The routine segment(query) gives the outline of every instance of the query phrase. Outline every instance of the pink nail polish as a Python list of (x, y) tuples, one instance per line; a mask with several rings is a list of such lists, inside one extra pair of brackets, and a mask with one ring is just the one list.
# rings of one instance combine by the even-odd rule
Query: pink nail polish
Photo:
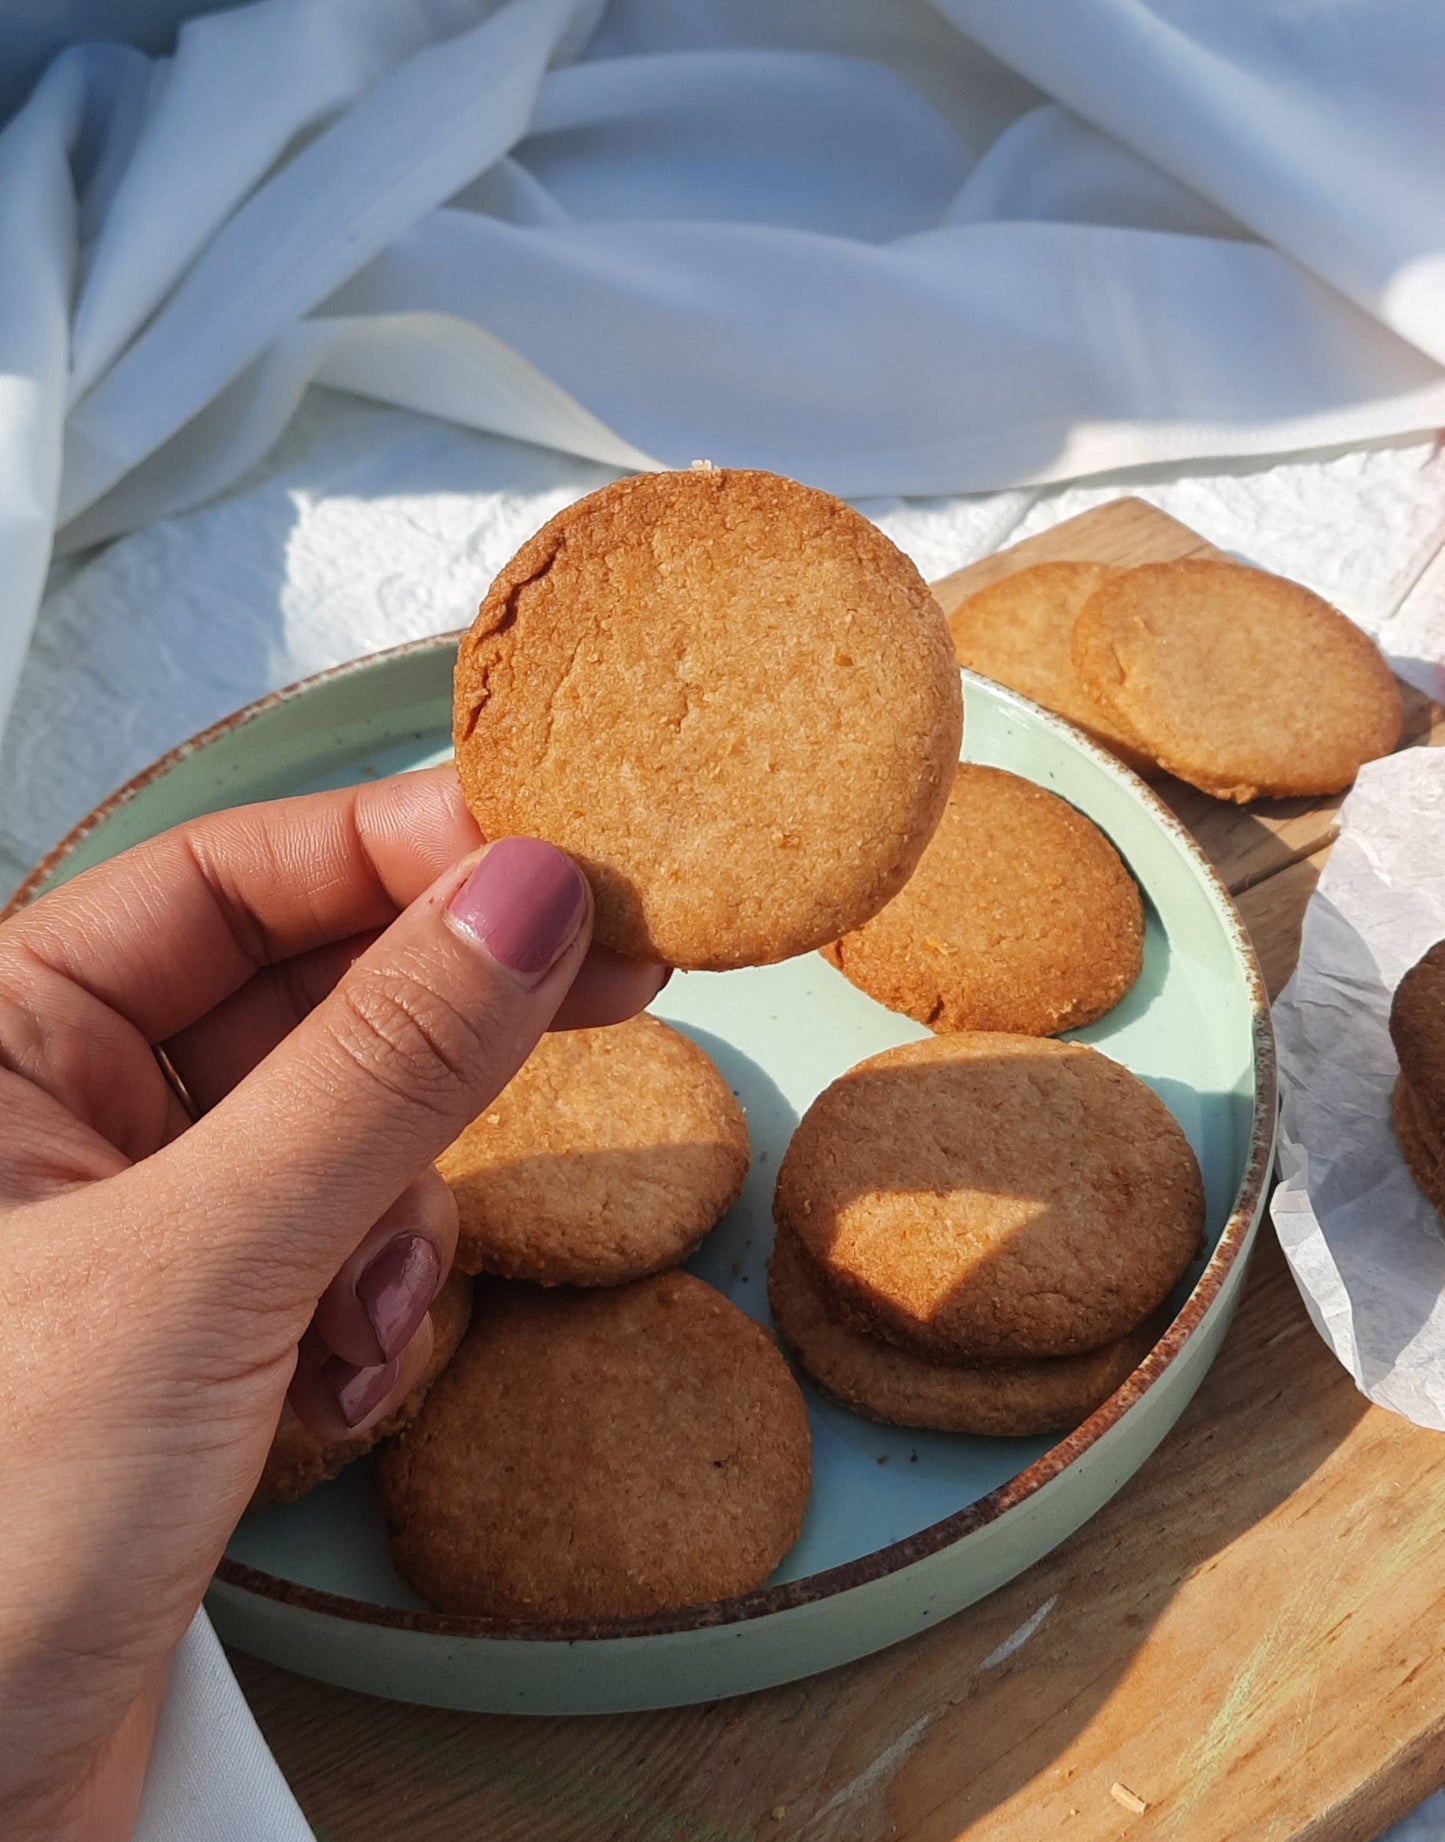
[(357, 1427), (377, 1409), (395, 1386), (400, 1371), (397, 1358), (377, 1366), (358, 1367), (332, 1355), (323, 1363), (320, 1370), (321, 1381), (334, 1393), (341, 1414), (348, 1427)]
[(528, 989), (538, 985), (574, 940), (586, 917), (588, 896), (585, 878), (570, 857), (555, 847), (531, 838), (507, 838), (495, 843), (451, 898), (447, 910), (452, 923), (479, 942)]
[(436, 1294), (442, 1279), (441, 1258), (433, 1242), (424, 1235), (409, 1234), (393, 1238), (372, 1258), (355, 1283), (355, 1293), (373, 1329), (384, 1361), (399, 1355), (417, 1331)]

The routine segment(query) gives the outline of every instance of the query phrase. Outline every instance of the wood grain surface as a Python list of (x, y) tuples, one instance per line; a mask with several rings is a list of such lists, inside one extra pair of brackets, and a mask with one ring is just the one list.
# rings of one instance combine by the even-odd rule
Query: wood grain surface
[[(472, 1716), (399, 1706), (311, 1683), (239, 1655), (232, 1658), (262, 1728), (322, 1842), (826, 1842), (1045, 1842), (1239, 1842), (1365, 1842), (1445, 1781), (1445, 1440), (1368, 1405), (1315, 1335), (1266, 1227), (1235, 1325), (1200, 1393), (1153, 1459), (1089, 1525), (1015, 1582), (936, 1630), (859, 1664), (774, 1691), (711, 1706), (627, 1717), (551, 1720)], [(1169, 781), (1159, 789), (1192, 828), (1236, 895), (1274, 993), (1293, 969), (1303, 909), (1329, 850), (1339, 801), (1276, 801), (1236, 809)], [(1211, 553), (1201, 537), (1138, 501), (1120, 500), (938, 583), (944, 607), (1025, 563), (1053, 559), (1140, 562)], [(1407, 691), (1407, 745), (1445, 741), (1441, 713)]]

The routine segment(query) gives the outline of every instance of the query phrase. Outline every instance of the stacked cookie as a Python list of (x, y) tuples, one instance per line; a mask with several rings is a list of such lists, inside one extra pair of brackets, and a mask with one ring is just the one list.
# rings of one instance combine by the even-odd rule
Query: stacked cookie
[(827, 1393), (876, 1420), (962, 1432), (1023, 1435), (1074, 1427), (1113, 1392), (1153, 1342), (1150, 1320), (1200, 1250), (1204, 1221), (1203, 1183), (1189, 1143), (1166, 1107), (1129, 1072), (1088, 1047), (1003, 1033), (959, 1033), (907, 1045), (863, 1062), (823, 1092), (797, 1128), (778, 1176), (770, 1297), (777, 1326), (801, 1366)]
[[(674, 1271), (735, 1201), (749, 1164), (748, 1130), (735, 1098), (703, 1050), (658, 1020), (644, 1015), (616, 1027), (548, 1035), (504, 1094), (462, 1134), (439, 1163), (459, 1204), (456, 1264), (433, 1308), (434, 1355), (416, 1389), (386, 1420), (347, 1441), (323, 1442), (287, 1409), (278, 1428), (252, 1508), (291, 1501), (381, 1444), (379, 1481), (398, 1569), (437, 1607), (513, 1620), (587, 1619), (657, 1611), (733, 1595), (762, 1582), (798, 1537), (812, 1472), (806, 1408), (790, 1370), (767, 1333), (701, 1280)], [(469, 1273), (489, 1276), (478, 1290), (474, 1305)]]
[(1401, 1070), (1392, 1095), (1392, 1111), (1396, 1136), (1407, 1167), (1424, 1195), (1445, 1217), (1445, 943), (1435, 944), (1399, 983), (1392, 1002), (1389, 1027)]
[[(749, 1163), (747, 1127), (734, 1097), (707, 1055), (679, 1033), (646, 1015), (615, 1027), (547, 1036), (502, 1097), (455, 1141), (440, 1163), (457, 1199), (460, 1231), (455, 1266), (432, 1310), (434, 1354), (418, 1386), (386, 1420), (347, 1441), (324, 1442), (286, 1409), (251, 1507), (292, 1501), (380, 1445), (379, 1479), (397, 1569), (436, 1607), (514, 1621), (594, 1619), (660, 1611), (732, 1595), (762, 1583), (797, 1538), (811, 1483), (808, 1415), (796, 1382), (770, 1336), (710, 1286), (675, 1269), (735, 1201)], [(486, 1275), (474, 1298), (470, 1273)]]
[(1022, 693), (1081, 727), (1141, 773), (1171, 773), (1218, 798), (1243, 803), (1262, 795), (1322, 795), (1347, 789), (1362, 764), (1397, 747), (1402, 718), (1399, 688), (1373, 641), (1329, 604), (1294, 582), (1223, 560), (1188, 559), (1127, 569), (1063, 562), (1028, 567), (979, 592), (957, 609), (949, 622), (960, 663)]
[(674, 1268), (686, 1260), (736, 1200), (749, 1166), (748, 1129), (736, 1099), (707, 1055), (683, 1035), (645, 1014), (616, 1027), (547, 1035), (506, 1090), (443, 1155), (438, 1164), (458, 1203), (459, 1231), (453, 1270), (430, 1313), (434, 1348), (427, 1369), (405, 1401), (380, 1424), (346, 1440), (324, 1441), (286, 1408), (250, 1506), (256, 1510), (297, 1499), (410, 1424), (466, 1332), (473, 1302), (469, 1274), (503, 1275), (549, 1286), (615, 1286)]

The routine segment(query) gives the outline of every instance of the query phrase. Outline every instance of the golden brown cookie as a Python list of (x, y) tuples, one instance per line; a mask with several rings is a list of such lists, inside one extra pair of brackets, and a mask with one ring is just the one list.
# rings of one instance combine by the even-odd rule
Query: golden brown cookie
[(1393, 998), (1388, 1026), (1404, 1079), (1409, 1083), (1415, 1112), (1432, 1145), (1445, 1144), (1445, 939), (1433, 945), (1400, 981)]
[(1141, 775), (1159, 771), (1131, 731), (1092, 697), (1073, 667), (1072, 631), (1079, 610), (1112, 570), (1098, 563), (1050, 562), (1026, 567), (975, 593), (948, 617), (959, 664), (1020, 693), (1077, 726)]
[(768, 1334), (704, 1282), (673, 1272), (621, 1288), (578, 1292), (499, 1284), (480, 1301), (472, 1332), (405, 1435), (382, 1455), (380, 1479), (396, 1568), (438, 1609), (512, 1620), (585, 1620), (657, 1612), (729, 1597), (761, 1585), (797, 1538), (811, 1483), (810, 1435), (804, 1403), (791, 1371)]
[(1245, 802), (1259, 795), (1325, 795), (1349, 787), (1362, 763), (1391, 752), (1398, 745), (1402, 716), (1399, 688), (1374, 642), (1321, 598), (1293, 582), (1227, 561), (1189, 559), (1114, 572), (1103, 581), (1078, 614), (1073, 635), (1073, 662), (1087, 690), (1171, 772), (1219, 798)]
[(1418, 1187), (1439, 1213), (1445, 1216), (1445, 1162), (1438, 1139), (1433, 1137), (1422, 1116), (1409, 1083), (1401, 1075), (1392, 1092), (1392, 1116), (1395, 1133), (1406, 1166)]
[(615, 1027), (547, 1034), (509, 1086), (437, 1161), (457, 1201), (460, 1225), (457, 1261), (463, 1269), (552, 1284), (615, 1285), (681, 1264), (736, 1200), (748, 1170), (750, 1142), (741, 1110), (718, 1070), (698, 1045), (653, 1017), (642, 1015)]
[(560, 513), (500, 572), (460, 650), (455, 683), (455, 754), (467, 802), (487, 837), (533, 834), (569, 850), (589, 875), (596, 899), (595, 938), (618, 951), (683, 967), (717, 969), (773, 962), (817, 947), (860, 924), (903, 886), (941, 815), (962, 735), (961, 690), (944, 617), (915, 568), (878, 529), (839, 500), (768, 473), (714, 470), (646, 475), (614, 483)]
[(1001, 769), (961, 763), (943, 819), (906, 887), (873, 919), (824, 950), (824, 956), (870, 997), (939, 1031), (977, 1030), (1049, 1035), (1085, 1025), (1111, 1009), (1131, 987), (1142, 968), (1143, 914), (1139, 892), (1112, 845), (1092, 822), (1052, 793)]
[(458, 1270), (451, 1271), (430, 1310), (434, 1341), (431, 1358), (418, 1384), (386, 1419), (356, 1436), (340, 1441), (325, 1441), (295, 1415), (288, 1404), (284, 1408), (263, 1470), (248, 1507), (252, 1512), (295, 1501), (394, 1434), (414, 1418), (430, 1386), (452, 1358), (467, 1327), (471, 1312), (472, 1282)]
[(826, 1299), (791, 1233), (779, 1232), (769, 1268), (769, 1298), (777, 1329), (799, 1365), (826, 1394), (858, 1413), (881, 1423), (979, 1435), (1018, 1437), (1073, 1430), (1107, 1399), (1147, 1354), (1162, 1327), (1157, 1320), (1096, 1351), (1007, 1366), (973, 1367), (933, 1363), (854, 1329)]
[(779, 1173), (773, 1213), (781, 1231), (794, 1233), (823, 1290), (859, 1328), (943, 1361), (1005, 1362), (1093, 1350), (1132, 1331), (1162, 1302), (1200, 1248), (1205, 1205), (1199, 1169), (1185, 1136), (1163, 1103), (1129, 1071), (1084, 1045), (1013, 1035), (976, 1033), (930, 1038), (872, 1057), (833, 1083), (810, 1107), (793, 1137)]

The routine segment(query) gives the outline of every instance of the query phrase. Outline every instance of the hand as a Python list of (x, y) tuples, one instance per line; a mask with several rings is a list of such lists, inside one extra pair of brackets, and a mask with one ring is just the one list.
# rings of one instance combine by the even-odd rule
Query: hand
[[(0, 1834), (113, 1842), (130, 1837), (169, 1661), (259, 1475), (285, 1396), (318, 1431), (339, 1437), (384, 1415), (424, 1365), (431, 1343), (425, 1314), (454, 1251), (456, 1209), (430, 1162), (514, 1075), (544, 1030), (621, 1021), (655, 996), (665, 973), (590, 947), (591, 893), (572, 860), (535, 840), (505, 840), (483, 851), (450, 769), (200, 819), (83, 875), (0, 926), (0, 1812)], [(193, 1120), (155, 1057), (162, 1045), (200, 1117)]]

